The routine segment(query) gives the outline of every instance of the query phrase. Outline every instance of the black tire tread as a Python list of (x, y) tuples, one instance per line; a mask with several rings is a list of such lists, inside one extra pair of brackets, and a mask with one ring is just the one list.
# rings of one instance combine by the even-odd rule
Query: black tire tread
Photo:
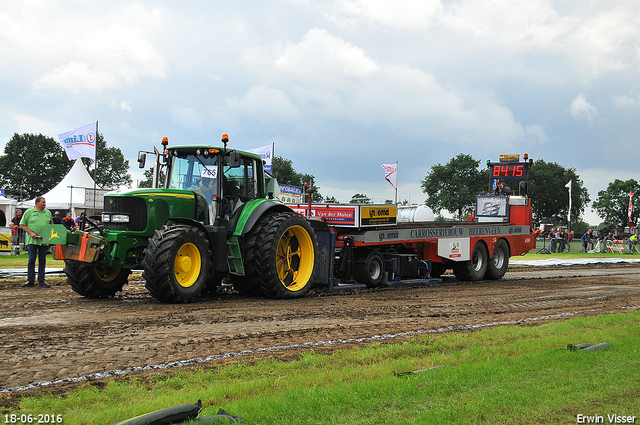
[[(485, 275), (485, 279), (494, 280), (498, 280), (502, 278), (506, 272), (508, 266), (510, 255), (510, 251), (508, 246), (504, 239), (500, 239), (496, 244), (494, 248), (494, 254), (490, 260), (488, 261), (487, 268)], [(497, 250), (502, 250), (504, 255), (504, 262), (501, 268), (497, 268), (494, 260)]]
[[(153, 237), (149, 239), (149, 245), (144, 249), (143, 271), (142, 276), (145, 280), (145, 287), (156, 300), (165, 303), (171, 303), (190, 302), (199, 297), (206, 286), (212, 267), (209, 243), (203, 232), (195, 227), (187, 225), (172, 225), (163, 227), (155, 232)], [(206, 276), (201, 277), (200, 282), (196, 282), (192, 290), (186, 291), (180, 291), (175, 282), (173, 265), (176, 246), (181, 238), (191, 241), (203, 241), (205, 249), (201, 252), (202, 262), (202, 271)]]
[(483, 256), (484, 265), (483, 270), (477, 271), (474, 268), (472, 259), (462, 262), (454, 263), (453, 270), (454, 274), (459, 281), (478, 281), (483, 279), (486, 272), (486, 268), (489, 261), (487, 250), (484, 244), (478, 241), (474, 247), (472, 253), (473, 258), (473, 253), (479, 250), (479, 254)]
[(65, 266), (63, 270), (67, 277), (67, 282), (71, 287), (73, 291), (87, 298), (108, 298), (112, 297), (118, 292), (122, 291), (123, 286), (127, 283), (131, 270), (126, 268), (122, 268), (116, 278), (110, 281), (104, 281), (95, 273), (95, 264), (72, 260), (65, 260)]
[(245, 238), (245, 276), (233, 276), (234, 287), (240, 292), (248, 296), (287, 299), (303, 297), (310, 289), (312, 285), (312, 275), (306, 286), (298, 291), (290, 291), (281, 284), (276, 267), (276, 255), (277, 245), (282, 235), (284, 230), (296, 225), (303, 227), (310, 234), (314, 248), (314, 252), (317, 252), (317, 245), (314, 232), (306, 219), (297, 213), (292, 211), (274, 213), (268, 213), (263, 216)]

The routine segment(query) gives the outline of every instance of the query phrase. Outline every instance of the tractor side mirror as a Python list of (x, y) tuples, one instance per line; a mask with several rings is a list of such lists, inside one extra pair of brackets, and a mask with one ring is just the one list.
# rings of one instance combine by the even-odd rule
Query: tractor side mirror
[(139, 168), (141, 168), (141, 169), (145, 167), (146, 159), (146, 152), (140, 151), (139, 150), (138, 156), (138, 160)]
[(233, 168), (240, 167), (242, 163), (242, 158), (240, 152), (235, 151), (231, 152), (230, 151), (229, 160), (229, 165)]

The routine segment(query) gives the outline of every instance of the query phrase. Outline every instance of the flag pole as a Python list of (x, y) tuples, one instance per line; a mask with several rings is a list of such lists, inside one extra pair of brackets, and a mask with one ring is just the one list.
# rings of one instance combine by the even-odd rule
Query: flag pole
[(398, 191), (397, 186), (398, 188), (398, 182), (397, 177), (398, 171), (398, 161), (396, 161), (396, 175), (395, 200), (395, 204), (397, 207), (398, 201), (398, 196), (397, 198)]
[(97, 152), (98, 142), (97, 144), (98, 136), (98, 121), (96, 121), (96, 131), (95, 140), (94, 161), (94, 174), (93, 203), (93, 215), (96, 215), (96, 186), (97, 168)]

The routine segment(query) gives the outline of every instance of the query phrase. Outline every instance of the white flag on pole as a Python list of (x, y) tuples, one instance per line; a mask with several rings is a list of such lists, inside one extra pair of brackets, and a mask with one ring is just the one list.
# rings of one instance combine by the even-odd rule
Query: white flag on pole
[(395, 188), (393, 189), (397, 189), (397, 163), (395, 164), (382, 164), (382, 167), (385, 172), (385, 179)]
[(97, 131), (97, 122), (93, 122), (75, 127), (71, 130), (58, 135), (60, 142), (65, 149), (67, 155), (70, 160), (85, 157), (95, 160)]
[(259, 154), (265, 162), (264, 169), (267, 173), (272, 174), (272, 165), (273, 145), (268, 145), (261, 147), (257, 148), (248, 150), (248, 152)]

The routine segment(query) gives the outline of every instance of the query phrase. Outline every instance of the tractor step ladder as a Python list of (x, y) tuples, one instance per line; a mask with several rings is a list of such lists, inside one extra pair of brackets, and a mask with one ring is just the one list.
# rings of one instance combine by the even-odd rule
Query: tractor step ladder
[(242, 258), (240, 246), (237, 236), (231, 236), (227, 241), (229, 256), (227, 260), (230, 273), (238, 275), (245, 275), (244, 264)]

